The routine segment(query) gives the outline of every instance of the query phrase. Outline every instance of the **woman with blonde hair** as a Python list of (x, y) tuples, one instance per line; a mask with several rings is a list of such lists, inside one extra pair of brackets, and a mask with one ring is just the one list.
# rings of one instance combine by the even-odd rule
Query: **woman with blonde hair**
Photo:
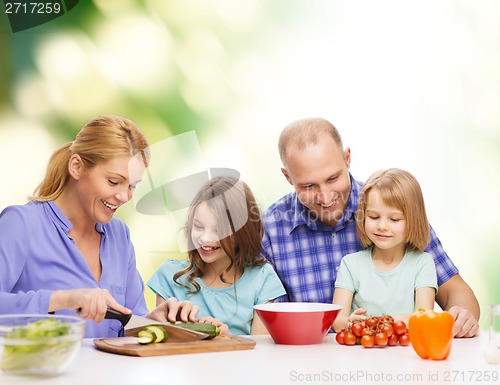
[[(150, 159), (149, 145), (142, 132), (131, 120), (117, 116), (100, 116), (92, 119), (81, 129), (74, 141), (64, 144), (51, 156), (45, 177), (27, 204), (7, 207), (0, 213), (0, 314), (31, 313), (39, 314), (55, 312), (59, 314), (77, 314), (88, 320), (85, 336), (90, 337), (104, 337), (117, 336), (122, 328), (118, 320), (103, 320), (108, 307), (126, 314), (147, 315), (148, 311), (144, 297), (144, 284), (137, 270), (135, 254), (127, 226), (113, 215), (119, 207), (130, 200), (136, 186), (140, 181)], [(166, 304), (164, 309), (157, 309), (150, 316), (163, 320), (168, 314)], [(173, 312), (178, 310), (178, 305), (170, 303)]]
[(421, 189), (415, 177), (407, 171), (393, 168), (375, 173), (367, 181), (362, 188), (356, 218), (357, 231), (360, 242), (365, 249), (359, 252), (346, 255), (342, 260), (337, 274), (333, 302), (343, 307), (333, 326), (336, 332), (345, 327), (348, 322), (365, 319), (365, 314), (376, 315), (389, 314), (407, 322), (408, 315), (418, 308), (433, 309), (438, 286), (435, 266), (432, 256), (424, 251), (429, 241), (430, 230)]

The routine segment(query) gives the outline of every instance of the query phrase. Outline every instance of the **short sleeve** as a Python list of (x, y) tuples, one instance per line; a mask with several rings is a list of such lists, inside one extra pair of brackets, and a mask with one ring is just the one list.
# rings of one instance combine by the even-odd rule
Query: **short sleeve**
[(286, 294), (284, 287), (278, 276), (271, 265), (267, 263), (261, 267), (261, 276), (262, 280), (261, 285), (261, 289), (259, 292), (256, 304), (260, 304), (268, 302)]
[(174, 274), (186, 267), (185, 263), (177, 260), (167, 260), (157, 270), (148, 281), (148, 286), (154, 293), (159, 295), (165, 299), (175, 296), (175, 292), (174, 285), (177, 285), (173, 279)]
[(426, 253), (422, 253), (418, 258), (417, 267), (417, 274), (415, 278), (415, 289), (426, 287), (434, 287), (437, 293), (438, 288), (436, 270), (435, 264), (433, 258), (430, 254)]
[(346, 255), (341, 261), (339, 268), (337, 272), (337, 277), (335, 283), (335, 288), (342, 288), (354, 293), (355, 291), (354, 282), (351, 264), (349, 264), (349, 259)]

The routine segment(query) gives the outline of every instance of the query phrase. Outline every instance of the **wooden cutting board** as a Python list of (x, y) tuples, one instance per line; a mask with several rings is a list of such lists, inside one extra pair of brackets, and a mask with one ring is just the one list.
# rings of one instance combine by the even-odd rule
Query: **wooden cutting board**
[(135, 337), (123, 337), (94, 339), (93, 341), (96, 347), (100, 350), (112, 353), (134, 356), (152, 356), (182, 354), (209, 352), (253, 349), (256, 344), (254, 340), (244, 337), (234, 336), (218, 336), (213, 339), (185, 342), (174, 342), (156, 343), (144, 345), (137, 344)]

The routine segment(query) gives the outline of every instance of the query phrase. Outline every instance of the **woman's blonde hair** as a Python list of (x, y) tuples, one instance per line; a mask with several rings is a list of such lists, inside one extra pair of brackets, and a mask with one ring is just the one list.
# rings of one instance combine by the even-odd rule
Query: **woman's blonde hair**
[(424, 251), (429, 242), (430, 236), (430, 229), (426, 213), (423, 196), (420, 185), (414, 176), (410, 172), (395, 168), (385, 170), (376, 172), (368, 179), (361, 190), (356, 220), (357, 231), (360, 242), (365, 249), (373, 244), (365, 232), (365, 218), (367, 199), (369, 192), (376, 188), (379, 191), (384, 203), (399, 210), (404, 214), (406, 221), (405, 237), (408, 250), (415, 250)]
[[(204, 276), (206, 269), (206, 264), (201, 258), (191, 238), (194, 216), (197, 207), (202, 203), (206, 203), (216, 216), (218, 225), (218, 233), (224, 236), (219, 241), (220, 245), (231, 261), (225, 272), (235, 267), (235, 276), (238, 271), (244, 271), (245, 267), (265, 265), (266, 261), (260, 254), (262, 248), (263, 226), (259, 209), (252, 191), (246, 183), (233, 177), (222, 176), (211, 178), (201, 189), (193, 199), (188, 211), (186, 224), (184, 229), (188, 244), (189, 266), (174, 275), (174, 281), (187, 289), (189, 294), (194, 294), (201, 289), (195, 278)], [(187, 279), (192, 288), (178, 282), (178, 278), (192, 271)], [(225, 282), (224, 278), (221, 273), (221, 280)]]
[(143, 133), (133, 121), (119, 116), (108, 115), (93, 118), (84, 125), (73, 142), (66, 143), (53, 153), (49, 161), (45, 177), (30, 198), (33, 201), (45, 201), (54, 200), (59, 197), (64, 190), (69, 180), (68, 161), (73, 154), (79, 155), (85, 168), (90, 169), (100, 163), (105, 162), (117, 157), (131, 157), (136, 155), (140, 156), (146, 167), (149, 163), (150, 157), (149, 145)]

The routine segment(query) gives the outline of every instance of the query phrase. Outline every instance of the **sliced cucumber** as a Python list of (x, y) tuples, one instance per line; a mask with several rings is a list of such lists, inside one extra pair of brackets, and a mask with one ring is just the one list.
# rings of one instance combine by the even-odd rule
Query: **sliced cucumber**
[(148, 344), (152, 343), (163, 342), (167, 340), (168, 336), (167, 332), (161, 326), (155, 325), (149, 325), (139, 331), (137, 341), (140, 344)]
[(156, 335), (152, 332), (145, 329), (138, 331), (138, 335), (137, 342), (140, 344), (149, 344), (155, 342), (156, 338)]
[(152, 339), (148, 337), (139, 337), (138, 336), (137, 341), (140, 345), (144, 345), (153, 343)]
[(146, 327), (146, 330), (152, 332), (156, 336), (156, 340), (153, 342), (161, 342), (167, 339), (168, 337), (168, 335), (166, 331), (163, 327), (156, 325), (150, 325)]

